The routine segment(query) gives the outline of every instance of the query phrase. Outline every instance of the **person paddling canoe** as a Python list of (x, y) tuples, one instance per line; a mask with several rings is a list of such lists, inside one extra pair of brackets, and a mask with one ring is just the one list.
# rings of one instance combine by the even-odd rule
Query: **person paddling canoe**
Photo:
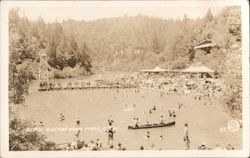
[(139, 125), (139, 118), (134, 118), (135, 123), (135, 127), (138, 127)]
[(164, 124), (164, 120), (162, 115), (161, 114), (160, 120), (160, 124)]

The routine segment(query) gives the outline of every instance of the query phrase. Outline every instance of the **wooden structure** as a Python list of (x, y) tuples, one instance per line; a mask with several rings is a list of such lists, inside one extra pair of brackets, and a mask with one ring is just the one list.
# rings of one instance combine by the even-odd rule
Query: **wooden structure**
[(177, 72), (178, 74), (178, 70), (175, 70), (163, 69), (158, 66), (157, 66), (153, 69), (147, 69), (141, 70), (141, 72), (146, 73), (149, 75), (157, 75), (157, 74), (165, 76), (165, 77), (170, 76), (172, 77), (176, 75)]
[(166, 72), (168, 70), (164, 69), (163, 69), (158, 66), (157, 66), (153, 69), (147, 69), (141, 70), (141, 72), (154, 73)]
[(217, 45), (210, 40), (205, 40), (195, 45), (194, 48), (195, 50), (200, 49), (204, 50), (206, 53), (210, 53), (211, 49)]
[(77, 81), (73, 83), (74, 82), (68, 82), (66, 85), (61, 83), (58, 83), (43, 81), (40, 82), (40, 86), (38, 90), (39, 91), (51, 91), (68, 90), (77, 90), (94, 89), (121, 89), (138, 88), (138, 86), (137, 85), (127, 84), (126, 85), (122, 83), (114, 84), (104, 83), (100, 83), (94, 82), (96, 83), (86, 82), (81, 82)]
[(49, 79), (49, 71), (48, 73), (49, 66), (47, 60), (47, 55), (45, 53), (41, 53), (40, 56), (39, 72), (39, 80), (42, 81), (48, 81)]
[(200, 77), (203, 78), (204, 76), (209, 78), (213, 77), (209, 74), (214, 73), (214, 71), (204, 66), (191, 66), (186, 69), (182, 70), (182, 73), (186, 73), (198, 75), (200, 74)]

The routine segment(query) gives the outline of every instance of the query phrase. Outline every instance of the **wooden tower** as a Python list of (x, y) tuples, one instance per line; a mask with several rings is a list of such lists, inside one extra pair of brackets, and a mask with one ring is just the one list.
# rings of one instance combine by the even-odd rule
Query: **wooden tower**
[(39, 80), (44, 81), (48, 81), (49, 79), (49, 71), (48, 73), (49, 66), (47, 60), (47, 54), (43, 53), (41, 55), (40, 53), (40, 58), (39, 73)]

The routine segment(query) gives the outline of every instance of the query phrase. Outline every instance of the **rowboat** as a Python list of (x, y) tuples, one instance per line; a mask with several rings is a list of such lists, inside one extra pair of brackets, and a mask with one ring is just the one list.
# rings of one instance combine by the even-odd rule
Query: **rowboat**
[(175, 121), (171, 121), (173, 122), (164, 123), (152, 124), (146, 124), (135, 126), (128, 126), (128, 129), (140, 129), (153, 128), (164, 127), (171, 126), (175, 125)]

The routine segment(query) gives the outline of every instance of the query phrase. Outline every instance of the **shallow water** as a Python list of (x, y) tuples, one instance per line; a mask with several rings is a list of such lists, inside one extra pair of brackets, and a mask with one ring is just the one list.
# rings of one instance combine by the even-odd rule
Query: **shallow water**
[[(135, 93), (135, 89), (113, 89), (73, 90), (61, 91), (39, 92), (37, 89), (38, 83), (34, 83), (30, 90), (30, 94), (26, 100), (26, 105), (18, 108), (18, 113), (23, 119), (34, 120), (38, 122), (43, 121), (44, 124), (43, 131), (47, 136), (49, 140), (55, 141), (57, 143), (65, 143), (73, 141), (74, 135), (77, 131), (69, 131), (69, 129), (65, 131), (46, 131), (47, 129), (66, 128), (82, 128), (83, 130), (80, 135), (80, 139), (88, 142), (100, 138), (105, 147), (107, 144), (107, 135), (104, 131), (108, 124), (107, 120), (111, 118), (115, 120), (114, 125), (117, 129), (114, 138), (115, 147), (120, 142), (128, 149), (137, 151), (142, 144), (146, 150), (150, 148), (153, 143), (156, 149), (184, 149), (183, 134), (183, 129), (185, 121), (189, 123), (189, 131), (191, 143), (191, 148), (194, 149), (204, 141), (209, 147), (213, 147), (219, 143), (222, 147), (229, 143), (239, 150), (242, 146), (242, 130), (235, 132), (222, 132), (220, 129), (227, 126), (227, 121), (232, 119), (223, 107), (214, 99), (212, 105), (203, 105), (203, 102), (196, 101), (193, 96), (183, 96), (180, 98), (175, 95), (164, 95), (162, 98), (159, 91), (150, 89), (140, 89), (140, 93)], [(164, 119), (168, 119), (168, 109), (177, 111), (176, 126), (150, 129), (128, 130), (128, 125), (133, 125), (133, 118), (138, 117), (140, 123), (155, 123), (159, 122), (160, 116), (163, 115)], [(185, 107), (180, 109), (176, 108), (180, 100), (184, 103)], [(61, 112), (65, 117), (65, 121), (61, 122), (58, 120)], [(157, 110), (149, 114), (149, 109), (156, 105)], [(76, 119), (79, 117), (81, 121), (80, 126), (76, 126)], [(149, 140), (145, 137), (148, 130), (151, 136)], [(162, 134), (163, 139), (159, 138)]]

